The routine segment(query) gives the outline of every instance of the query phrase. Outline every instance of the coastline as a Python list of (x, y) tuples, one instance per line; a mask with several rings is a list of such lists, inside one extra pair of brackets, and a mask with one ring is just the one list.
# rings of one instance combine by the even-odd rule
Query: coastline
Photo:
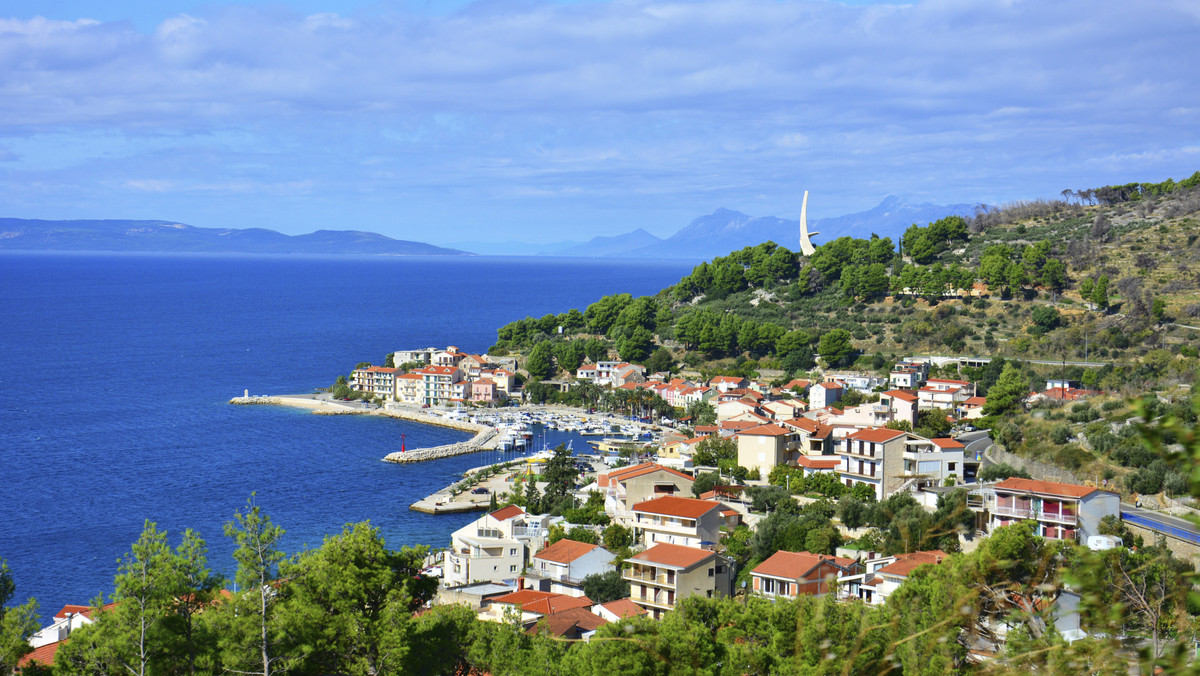
[(466, 441), (437, 446), (390, 453), (381, 460), (402, 464), (419, 462), (475, 452), (495, 450), (497, 441), (497, 430), (493, 427), (431, 414), (422, 409), (397, 405), (393, 402), (383, 408), (354, 403), (335, 401), (327, 394), (299, 395), (248, 395), (232, 398), (228, 403), (236, 405), (272, 405), (306, 409), (315, 415), (378, 415), (473, 433), (473, 437)]

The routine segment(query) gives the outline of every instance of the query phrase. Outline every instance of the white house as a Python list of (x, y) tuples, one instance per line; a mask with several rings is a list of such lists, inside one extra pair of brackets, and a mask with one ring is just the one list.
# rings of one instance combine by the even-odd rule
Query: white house
[(547, 547), (533, 556), (530, 563), (530, 569), (524, 577), (524, 588), (564, 594), (577, 597), (585, 596), (581, 586), (583, 579), (590, 575), (603, 573), (615, 570), (613, 554), (598, 545), (562, 539)]

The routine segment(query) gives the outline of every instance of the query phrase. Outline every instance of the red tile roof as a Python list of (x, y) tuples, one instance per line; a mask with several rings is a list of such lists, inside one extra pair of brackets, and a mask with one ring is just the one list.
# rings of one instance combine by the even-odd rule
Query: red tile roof
[(824, 561), (843, 569), (848, 569), (855, 563), (852, 559), (814, 554), (807, 552), (790, 552), (780, 550), (754, 568), (751, 572), (755, 574), (794, 580), (804, 579)]
[(811, 469), (836, 469), (840, 464), (840, 459), (833, 457), (822, 457), (806, 456), (802, 455), (796, 460), (799, 466)]
[(696, 548), (664, 543), (660, 543), (629, 559), (641, 563), (648, 563), (676, 568), (685, 569), (695, 565), (709, 558), (717, 556), (714, 552)]
[(938, 383), (953, 384), (963, 386), (970, 385), (969, 381), (956, 380), (950, 379), (943, 379), (931, 378), (926, 381), (932, 383)]
[(740, 431), (737, 435), (758, 436), (769, 436), (774, 437), (790, 435), (792, 431), (775, 424), (765, 424), (756, 427)]
[(590, 544), (567, 539), (562, 539), (547, 547), (535, 555), (535, 558), (558, 563), (570, 563), (600, 546), (596, 544)]
[(907, 434), (904, 431), (885, 428), (867, 428), (856, 432), (847, 436), (848, 439), (861, 440), (874, 443), (883, 443)]
[(83, 613), (90, 617), (90, 606), (67, 604), (58, 613), (54, 615), (54, 618), (59, 619), (65, 618), (69, 614), (79, 614)]
[(1037, 493), (1065, 497), (1082, 498), (1098, 490), (1093, 487), (1071, 484), (1037, 480), (1017, 478), (1013, 477), (1002, 481), (996, 484), (995, 488), (1009, 491)]
[(635, 616), (645, 615), (649, 614), (648, 611), (634, 603), (629, 597), (608, 602), (600, 605), (607, 610), (622, 619)]
[(895, 576), (906, 577), (919, 566), (927, 564), (939, 564), (948, 556), (943, 550), (930, 550), (896, 555), (896, 561), (877, 570), (877, 574), (882, 574)]
[(890, 390), (882, 393), (891, 397), (902, 400), (902, 401), (911, 402), (917, 401), (918, 397), (911, 392), (904, 390)]
[(955, 439), (949, 438), (937, 438), (929, 440), (935, 445), (942, 449), (956, 449), (965, 448), (965, 445)]
[[(576, 607), (545, 615), (544, 619), (547, 632), (556, 636), (568, 638), (576, 638), (580, 633), (593, 631), (609, 623), (608, 621), (594, 614), (586, 608)], [(529, 634), (537, 634), (542, 626), (540, 622), (529, 630)]]
[(547, 615), (575, 608), (588, 608), (594, 604), (587, 596), (575, 597), (563, 594), (555, 594), (546, 598), (523, 604), (522, 611)]
[(983, 406), (986, 402), (986, 398), (981, 396), (973, 396), (966, 399), (963, 403), (963, 407), (970, 407)]
[(726, 420), (719, 423), (719, 428), (726, 430), (743, 430), (752, 428), (758, 426), (758, 424), (752, 421), (736, 420)]
[(691, 519), (697, 519), (715, 509), (721, 509), (721, 504), (711, 501), (671, 496), (666, 496), (637, 503), (633, 506), (632, 511)]
[(19, 659), (17, 664), (18, 668), (23, 667), (35, 662), (48, 666), (53, 666), (56, 653), (60, 646), (65, 644), (67, 640), (46, 644), (39, 647)]
[(658, 471), (663, 471), (690, 481), (694, 481), (693, 477), (678, 471), (653, 463), (640, 463), (642, 464), (617, 469), (607, 473), (599, 474), (597, 481), (599, 486), (603, 488), (614, 482), (621, 482)]
[(525, 514), (525, 511), (520, 507), (515, 505), (511, 505), (493, 512), (489, 515), (499, 521), (504, 521), (517, 516)]

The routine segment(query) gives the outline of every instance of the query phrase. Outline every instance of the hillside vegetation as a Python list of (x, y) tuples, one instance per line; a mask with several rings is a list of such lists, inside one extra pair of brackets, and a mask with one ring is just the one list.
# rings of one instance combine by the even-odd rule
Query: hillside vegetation
[[(783, 372), (780, 381), (805, 373), (819, 362), (827, 368), (851, 367), (886, 372), (897, 358), (912, 355), (992, 357), (993, 366), (959, 373), (978, 383), (981, 396), (997, 381), (1004, 363), (1015, 363), (1027, 388), (1040, 390), (1047, 376), (1070, 378), (1110, 397), (1093, 403), (1105, 415), (1072, 422), (1065, 413), (1057, 426), (1041, 412), (1032, 433), (1007, 435), (1006, 447), (1104, 478), (1147, 463), (1127, 448), (1115, 458), (1109, 453), (1121, 444), (1087, 442), (1102, 417), (1115, 425), (1135, 414), (1135, 403), (1150, 393), (1163, 393), (1169, 409), (1173, 388), (1191, 386), (1200, 363), (1200, 173), (1184, 180), (1062, 191), (1063, 199), (1023, 202), (910, 227), (896, 243), (885, 237), (842, 237), (821, 245), (808, 259), (770, 241), (699, 264), (676, 284), (652, 296), (608, 295), (583, 309), (520, 320), (501, 327), (492, 353), (523, 352), (534, 378), (570, 371), (610, 349), (627, 361), (647, 364), (651, 371), (689, 367), (708, 375), (720, 373), (748, 375), (769, 369)], [(1080, 444), (1052, 443), (1066, 436)]]

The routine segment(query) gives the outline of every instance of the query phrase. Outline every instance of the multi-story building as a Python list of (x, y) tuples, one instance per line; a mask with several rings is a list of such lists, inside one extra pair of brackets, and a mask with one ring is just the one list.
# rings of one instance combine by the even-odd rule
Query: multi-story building
[(641, 535), (642, 542), (648, 547), (658, 543), (665, 543), (696, 547), (715, 544), (719, 540), (723, 518), (721, 514), (725, 507), (719, 502), (672, 496), (666, 496), (638, 503), (633, 506), (635, 528)]
[(881, 500), (899, 488), (899, 478), (903, 470), (903, 454), (905, 446), (906, 432), (883, 428), (872, 428), (857, 431), (845, 437), (836, 452), (843, 460), (838, 473), (847, 487), (865, 483), (873, 488), (877, 499)]
[(904, 389), (915, 389), (924, 384), (929, 375), (930, 363), (923, 361), (914, 361), (910, 360), (897, 363), (891, 372), (889, 380), (893, 388)]
[(752, 471), (758, 470), (764, 480), (774, 467), (784, 464), (793, 464), (800, 453), (800, 435), (792, 428), (770, 423), (739, 431), (735, 436), (738, 446), (738, 464)]
[(845, 437), (836, 453), (844, 459), (838, 473), (847, 487), (859, 483), (868, 484), (875, 490), (876, 498), (881, 500), (902, 489), (943, 485), (949, 476), (961, 481), (969, 472), (965, 465), (963, 444), (951, 439), (930, 440), (910, 432), (883, 428), (871, 428), (857, 431)]
[(428, 366), (411, 371), (421, 377), (420, 403), (432, 406), (446, 404), (455, 399), (455, 384), (463, 381), (463, 375), (461, 370), (453, 366)]
[(974, 492), (984, 494), (984, 507), (990, 515), (989, 530), (1024, 520), (1037, 521), (1037, 534), (1049, 538), (1086, 541), (1088, 537), (1099, 534), (1100, 521), (1106, 516), (1120, 514), (1120, 499), (1117, 493), (1081, 485), (1017, 478), (1010, 478), (994, 484), (990, 490), (984, 489)]
[(728, 560), (712, 551), (661, 542), (625, 561), (624, 577), (630, 584), (630, 599), (657, 619), (674, 608), (681, 599), (696, 595), (710, 598), (730, 595), (734, 572)]
[(395, 389), (395, 377), (400, 373), (400, 369), (378, 366), (372, 366), (353, 370), (350, 386), (354, 390), (392, 399)]
[(395, 381), (394, 399), (399, 402), (408, 404), (419, 405), (422, 403), (422, 397), (424, 390), (422, 375), (414, 373), (400, 374), (396, 376)]
[(751, 570), (753, 591), (769, 598), (795, 598), (801, 595), (822, 595), (829, 592), (834, 582), (841, 576), (852, 575), (861, 570), (861, 565), (853, 559), (801, 552), (790, 552), (780, 550)]
[(811, 386), (809, 390), (809, 409), (821, 409), (832, 405), (840, 400), (844, 391), (844, 387), (841, 383), (835, 382), (823, 382)]
[(531, 552), (540, 549), (546, 539), (545, 521), (550, 517), (529, 515), (518, 506), (510, 506), (488, 514), (453, 533), (450, 550), (447, 554), (443, 569), (443, 578), (445, 586), (454, 586), (476, 581), (516, 580), (521, 574)]
[(631, 524), (637, 519), (632, 511), (634, 505), (653, 498), (674, 495), (691, 495), (694, 478), (681, 472), (653, 463), (642, 463), (638, 465), (625, 467), (599, 474), (597, 478), (597, 485), (604, 495), (606, 512), (618, 521)]
[(563, 538), (532, 556), (529, 569), (523, 579), (524, 588), (564, 594), (577, 597), (585, 596), (582, 587), (583, 579), (589, 575), (600, 574), (615, 570), (613, 554), (598, 545)]
[(966, 381), (942, 379), (929, 379), (924, 386), (917, 390), (918, 405), (921, 410), (934, 409), (944, 409), (948, 411), (956, 410), (958, 406), (972, 396), (973, 392), (970, 383)]

